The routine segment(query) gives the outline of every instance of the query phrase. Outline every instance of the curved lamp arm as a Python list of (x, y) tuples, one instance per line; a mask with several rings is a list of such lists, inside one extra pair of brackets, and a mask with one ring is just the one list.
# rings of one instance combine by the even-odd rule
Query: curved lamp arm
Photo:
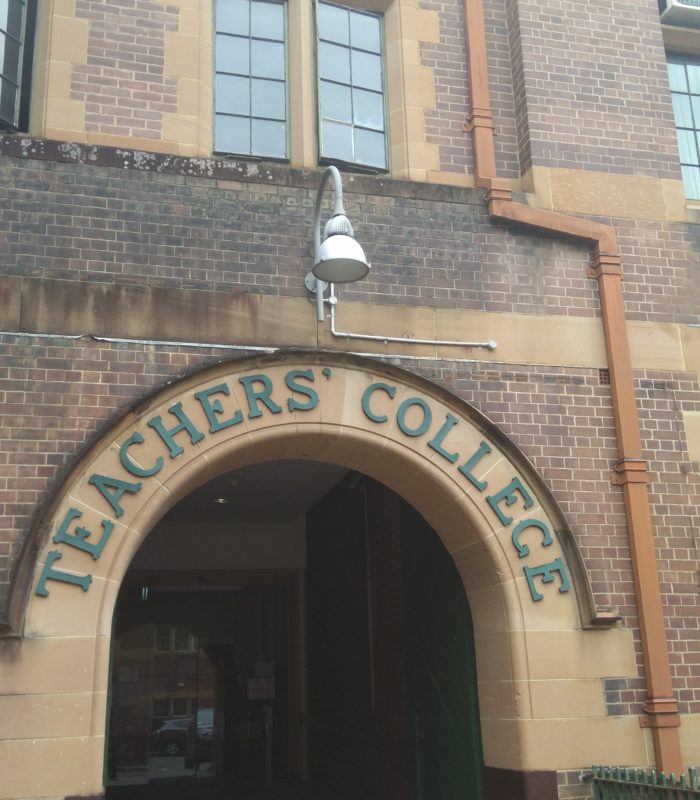
[(317, 260), (321, 245), (321, 232), (320, 228), (321, 218), (321, 208), (323, 193), (329, 177), (332, 176), (334, 185), (335, 195), (335, 203), (333, 215), (345, 214), (342, 197), (342, 182), (340, 174), (337, 168), (331, 165), (324, 170), (317, 193), (314, 211), (314, 259)]
[[(323, 293), (329, 283), (345, 283), (360, 280), (368, 274), (370, 267), (362, 248), (355, 239), (351, 224), (346, 215), (343, 204), (341, 175), (335, 166), (329, 166), (324, 170), (317, 192), (314, 213), (314, 258), (312, 273), (316, 280), (314, 284), (316, 291), (318, 321), (324, 321)], [(332, 175), (335, 193), (335, 204), (333, 214), (326, 225), (323, 243), (320, 229), (322, 196), (327, 182)]]

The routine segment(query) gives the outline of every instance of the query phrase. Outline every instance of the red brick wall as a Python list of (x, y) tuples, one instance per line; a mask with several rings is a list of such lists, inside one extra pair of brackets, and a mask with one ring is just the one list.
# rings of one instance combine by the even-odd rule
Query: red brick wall
[(533, 165), (679, 178), (677, 149), (657, 3), (653, 0), (623, 0), (614, 4), (576, 0), (549, 0), (546, 4), (530, 0), (509, 0), (513, 70), (516, 77), (516, 102), (522, 171)]
[[(464, 12), (464, 0), (420, 0), (418, 7), (439, 13), (440, 44), (421, 44), (421, 63), (433, 69), (436, 104), (435, 109), (425, 113), (426, 140), (439, 148), (440, 169), (446, 172), (474, 174), (471, 136), (464, 128), (467, 114), (470, 110), (467, 63), (467, 51)], [(485, 0), (485, 15), (491, 99), (494, 113), (496, 136), (495, 140), (497, 163), (500, 176), (516, 178), (520, 175), (517, 148), (516, 123), (506, 9), (503, 0)]]
[(161, 139), (163, 114), (177, 112), (177, 80), (164, 74), (165, 32), (178, 30), (178, 8), (146, 0), (76, 0), (76, 18), (89, 20), (87, 64), (74, 66), (71, 73), (71, 98), (85, 103), (85, 126), (87, 132), (155, 139)]

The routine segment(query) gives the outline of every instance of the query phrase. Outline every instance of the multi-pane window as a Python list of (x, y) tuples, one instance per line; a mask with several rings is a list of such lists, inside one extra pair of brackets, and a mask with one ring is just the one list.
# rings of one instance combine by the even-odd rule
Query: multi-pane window
[(26, 128), (28, 123), (29, 107), (29, 91), (31, 80), (31, 58), (35, 4), (32, 0), (0, 0), (0, 127), (14, 129)]
[(319, 122), (319, 148), (321, 160), (354, 164), (383, 169), (387, 167), (382, 46), (382, 19), (379, 15), (320, 2), (317, 7)]
[(286, 8), (284, 3), (261, 0), (216, 0), (216, 38), (215, 53), (216, 69), (215, 92), (215, 148), (217, 152), (282, 159), (287, 157), (286, 24)]
[(686, 197), (690, 199), (700, 200), (700, 116), (700, 60), (674, 55), (668, 57), (668, 66), (680, 159)]

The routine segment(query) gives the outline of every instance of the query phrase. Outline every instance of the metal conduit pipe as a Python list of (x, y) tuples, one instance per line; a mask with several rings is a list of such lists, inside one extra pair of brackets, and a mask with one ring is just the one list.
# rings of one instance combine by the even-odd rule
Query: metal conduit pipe
[(349, 340), (377, 341), (385, 343), (397, 343), (418, 345), (447, 346), (470, 348), (483, 348), (493, 350), (497, 348), (496, 340), (482, 341), (446, 340), (436, 339), (426, 339), (407, 337), (401, 337), (377, 334), (369, 334), (337, 331), (335, 309), (338, 300), (334, 295), (333, 283), (331, 285), (331, 297), (327, 301), (330, 306), (331, 333), (334, 337)]
[(649, 501), (647, 464), (643, 456), (622, 292), (622, 272), (614, 227), (560, 213), (535, 208), (513, 201), (510, 181), (497, 178), (494, 139), (494, 129), (489, 90), (483, 0), (465, 0), (465, 16), (471, 108), (467, 123), (473, 142), (476, 186), (485, 188), (490, 221), (511, 223), (531, 229), (557, 233), (567, 239), (587, 244), (592, 250), (589, 276), (597, 280), (610, 378), (619, 461), (613, 466), (612, 483), (622, 487), (636, 593), (647, 696), (642, 708), (641, 726), (651, 728), (657, 770), (682, 773), (678, 705), (674, 696)]

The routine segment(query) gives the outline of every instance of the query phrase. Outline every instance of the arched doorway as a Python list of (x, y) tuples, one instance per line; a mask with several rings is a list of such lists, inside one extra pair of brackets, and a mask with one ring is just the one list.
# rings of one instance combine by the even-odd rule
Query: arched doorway
[(411, 800), (415, 797), (482, 799), (483, 773), (473, 635), (467, 600), (454, 563), (431, 528), (405, 501), (378, 482), (334, 465), (294, 460), (258, 464), (223, 475), (187, 496), (156, 525), (125, 575), (115, 610), (107, 779), (107, 799), (176, 798), (272, 798), (282, 800), (323, 797)]
[[(335, 354), (288, 353), (223, 363), (189, 376), (146, 399), (107, 430), (82, 457), (36, 525), (24, 548), (9, 614), (23, 635), (19, 664), (51, 665), (58, 658), (80, 659), (81, 697), (89, 712), (80, 722), (81, 737), (65, 733), (67, 720), (60, 716), (41, 746), (49, 759), (69, 749), (80, 768), (52, 782), (56, 793), (82, 795), (102, 792), (110, 647), (115, 605), (130, 564), (159, 521), (192, 491), (229, 472), (265, 462), (295, 460), (336, 464), (382, 483), (410, 504), (436, 535), (459, 576), (473, 619), (483, 751), (487, 778), (525, 787), (531, 774), (545, 775), (549, 791), (556, 791), (556, 764), (569, 764), (573, 745), (586, 732), (607, 729), (608, 721), (596, 710), (592, 722), (586, 707), (572, 700), (581, 689), (597, 698), (604, 674), (589, 657), (581, 667), (575, 653), (603, 653), (618, 675), (629, 671), (633, 651), (628, 631), (599, 632), (607, 620), (596, 615), (582, 562), (561, 512), (531, 465), (504, 435), (470, 405), (414, 374), (364, 359)], [(542, 726), (565, 703), (568, 711), (556, 739), (540, 736)], [(548, 687), (557, 690), (556, 708), (546, 709)]]

